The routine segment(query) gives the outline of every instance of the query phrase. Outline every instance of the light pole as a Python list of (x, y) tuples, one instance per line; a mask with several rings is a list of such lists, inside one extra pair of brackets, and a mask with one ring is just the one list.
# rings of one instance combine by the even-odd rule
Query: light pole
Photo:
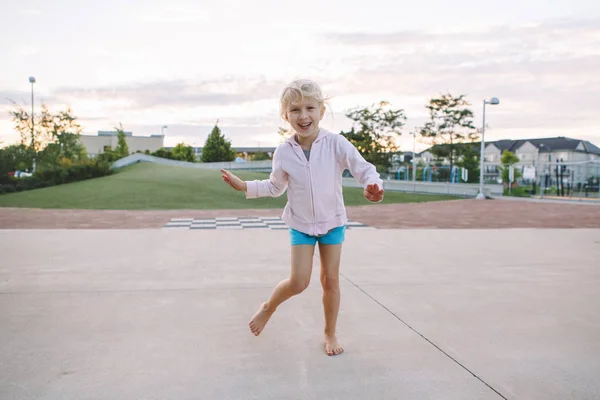
[(164, 136), (164, 129), (168, 128), (168, 126), (164, 125), (162, 126), (161, 127), (161, 136)]
[(500, 103), (498, 98), (493, 97), (489, 101), (484, 99), (483, 104), (483, 112), (482, 135), (481, 139), (480, 160), (480, 185), (479, 192), (475, 198), (480, 200), (486, 198), (484, 192), (484, 152), (485, 144), (484, 140), (485, 128), (485, 113), (487, 104), (493, 105), (497, 105)]
[(30, 78), (29, 76), (29, 81), (31, 84), (31, 108), (32, 106), (31, 121), (32, 125), (31, 130), (31, 147), (34, 155), (33, 160), (32, 171), (34, 174), (35, 170), (35, 144), (34, 137), (35, 139), (34, 132), (34, 83), (36, 82), (35, 77), (31, 76)]
[(415, 148), (416, 142), (416, 132), (410, 132), (409, 134), (413, 136), (413, 149), (412, 162), (413, 166), (412, 177), (413, 182), (417, 181), (416, 180), (416, 151), (415, 153), (416, 146)]

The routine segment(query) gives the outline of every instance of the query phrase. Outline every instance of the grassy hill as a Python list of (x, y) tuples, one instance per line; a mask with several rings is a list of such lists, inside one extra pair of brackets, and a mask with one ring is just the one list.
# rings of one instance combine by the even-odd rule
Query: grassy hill
[[(169, 166), (146, 163), (140, 163), (122, 169), (113, 175), (69, 184), (10, 194), (0, 195), (0, 207), (58, 208), (67, 209), (122, 209), (139, 210), (162, 209), (232, 209), (255, 208), (282, 208), (286, 202), (286, 193), (278, 198), (263, 198), (246, 200), (243, 193), (235, 191), (223, 182), (219, 170), (212, 170)], [(386, 192), (384, 201), (379, 204), (448, 200), (454, 197), (439, 195), (408, 194), (396, 192)], [(362, 195), (362, 189), (354, 188), (343, 188), (346, 206), (371, 204)], [(269, 174), (245, 171), (234, 172), (244, 180), (265, 179)]]

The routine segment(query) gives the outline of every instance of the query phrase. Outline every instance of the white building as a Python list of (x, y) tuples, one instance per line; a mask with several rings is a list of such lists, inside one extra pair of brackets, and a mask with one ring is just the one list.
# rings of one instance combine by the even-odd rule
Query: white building
[[(98, 131), (98, 135), (80, 135), (80, 140), (91, 158), (103, 152), (110, 148), (115, 149), (118, 144), (118, 140), (117, 131)], [(164, 147), (164, 135), (137, 136), (133, 136), (131, 132), (125, 132), (128, 149), (130, 153), (143, 152), (148, 151), (153, 152), (163, 147)]]

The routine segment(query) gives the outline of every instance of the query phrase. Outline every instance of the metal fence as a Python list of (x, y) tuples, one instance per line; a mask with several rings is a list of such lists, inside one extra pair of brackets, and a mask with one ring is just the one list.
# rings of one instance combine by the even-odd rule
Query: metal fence
[(412, 166), (400, 166), (396, 172), (388, 174), (385, 176), (395, 180), (406, 181), (426, 182), (463, 183), (469, 182), (474, 183), (479, 182), (479, 176), (477, 171), (474, 173), (457, 166), (430, 166), (417, 167), (413, 177)]
[[(514, 164), (512, 169), (507, 165), (501, 165), (490, 163), (484, 164), (484, 183), (491, 185), (504, 184), (508, 195), (523, 194), (537, 196), (545, 196), (591, 198), (600, 198), (600, 160), (585, 160), (587, 161), (528, 164)], [(411, 166), (402, 165), (394, 172), (387, 175), (387, 179), (409, 182), (421, 182), (461, 184), (466, 182), (473, 183), (479, 183), (479, 170), (471, 171), (455, 166), (451, 167), (447, 165), (437, 166), (425, 166), (417, 167), (414, 174)], [(508, 185), (508, 181), (512, 181), (512, 185)]]
[(600, 194), (600, 160), (592, 160), (592, 161), (548, 163), (539, 165), (536, 169), (535, 179), (523, 179), (523, 184), (535, 185), (539, 190), (539, 195), (544, 196), (573, 197), (594, 197), (598, 198)]
[(511, 189), (516, 186), (526, 189), (531, 195), (545, 196), (591, 198), (598, 198), (600, 194), (599, 186), (600, 180), (600, 160), (588, 160), (576, 162), (540, 163), (536, 165), (525, 165), (517, 164), (513, 165), (514, 173), (510, 173), (510, 166), (486, 165), (484, 169), (485, 181), (512, 181)]

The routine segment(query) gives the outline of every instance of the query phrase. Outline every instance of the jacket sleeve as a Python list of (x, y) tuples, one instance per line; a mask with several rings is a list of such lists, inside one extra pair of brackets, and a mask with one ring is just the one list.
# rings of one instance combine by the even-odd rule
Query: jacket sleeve
[(278, 147), (273, 154), (272, 167), (272, 171), (268, 179), (264, 180), (255, 180), (246, 182), (247, 186), (246, 195), (247, 199), (262, 197), (279, 197), (284, 193), (288, 185), (288, 174), (283, 169), (281, 160), (280, 147)]
[(363, 189), (370, 184), (378, 184), (379, 189), (383, 189), (383, 181), (381, 178), (374, 165), (366, 161), (359, 152), (354, 145), (347, 140), (344, 136), (339, 135), (338, 142), (338, 153), (343, 167), (349, 170), (352, 175), (361, 185)]

